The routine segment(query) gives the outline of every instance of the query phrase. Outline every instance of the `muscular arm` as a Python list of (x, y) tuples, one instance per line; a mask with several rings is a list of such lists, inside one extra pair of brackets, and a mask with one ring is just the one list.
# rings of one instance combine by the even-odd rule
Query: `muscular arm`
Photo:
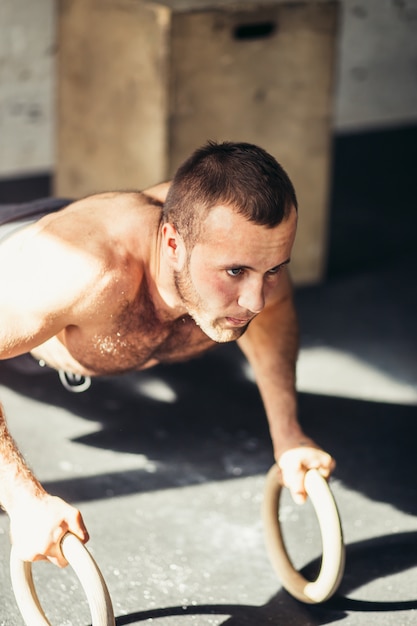
[(319, 468), (323, 475), (328, 476), (334, 467), (333, 459), (304, 434), (298, 421), (295, 379), (296, 362), (298, 353), (298, 324), (293, 300), (292, 287), (287, 270), (283, 268), (283, 273), (280, 279), (279, 294), (253, 321), (238, 343), (252, 367), (267, 415), (275, 458), (282, 472), (283, 481), (291, 490), (293, 496), (296, 501), (303, 501), (306, 496), (303, 484), (305, 471), (313, 467)]
[(3, 411), (0, 405), (0, 505), (9, 513), (10, 521), (11, 538), (18, 555), (22, 560), (31, 561), (43, 559), (47, 559), (59, 566), (66, 566), (66, 561), (60, 549), (60, 542), (65, 533), (69, 531), (78, 536), (81, 541), (86, 542), (89, 537), (81, 515), (79, 511), (59, 498), (47, 493), (30, 470), (18, 449), (7, 428)]
[[(68, 241), (59, 241), (48, 233), (41, 237), (32, 237), (28, 235), (0, 247), (0, 345), (0, 358), (8, 358), (28, 351), (59, 332), (74, 319), (74, 312), (81, 313), (79, 294), (93, 282), (95, 270), (90, 268), (84, 259), (77, 259)], [(47, 493), (30, 470), (19, 451), (7, 427), (3, 411), (0, 407), (0, 503), (10, 516), (12, 540), (21, 559), (30, 561), (46, 558), (61, 566), (67, 564), (60, 550), (60, 542), (66, 531), (71, 531), (83, 541), (89, 540), (80, 512), (62, 500)], [(70, 278), (75, 269), (75, 274), (70, 285)]]

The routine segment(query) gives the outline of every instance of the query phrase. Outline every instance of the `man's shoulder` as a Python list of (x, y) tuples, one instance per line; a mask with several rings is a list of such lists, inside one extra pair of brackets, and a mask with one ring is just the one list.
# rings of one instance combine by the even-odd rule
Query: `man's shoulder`
[(133, 190), (129, 191), (106, 191), (89, 195), (74, 201), (63, 210), (69, 212), (75, 210), (81, 210), (85, 211), (98, 207), (103, 210), (110, 207), (115, 207), (125, 209), (132, 207), (138, 208), (152, 206), (162, 206), (160, 199), (150, 191), (140, 191)]
[(76, 238), (86, 235), (92, 240), (99, 240), (102, 235), (112, 240), (112, 235), (134, 228), (141, 224), (159, 222), (162, 208), (158, 200), (142, 192), (104, 192), (84, 197), (74, 201), (59, 211), (48, 215), (39, 222), (39, 226), (55, 232), (65, 231), (70, 236), (72, 232)]
[(80, 288), (94, 288), (94, 292), (102, 291), (107, 293), (140, 282), (147, 259), (149, 243), (157, 231), (160, 218), (160, 210), (153, 206), (141, 192), (107, 192), (90, 196), (74, 202), (57, 212), (50, 214), (26, 228), (9, 242), (8, 249), (4, 251), (10, 261), (15, 257), (21, 260), (23, 254), (28, 260), (28, 271), (38, 272), (40, 266), (56, 267), (69, 280)]

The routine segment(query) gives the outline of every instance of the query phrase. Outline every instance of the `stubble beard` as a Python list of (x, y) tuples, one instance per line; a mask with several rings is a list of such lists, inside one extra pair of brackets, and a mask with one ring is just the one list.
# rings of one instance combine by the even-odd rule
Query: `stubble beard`
[(211, 317), (207, 307), (197, 292), (193, 284), (187, 268), (180, 272), (174, 272), (174, 282), (177, 293), (186, 309), (188, 314), (202, 331), (213, 341), (217, 343), (223, 343), (235, 341), (241, 337), (246, 330), (248, 325), (237, 328), (225, 328), (221, 322), (226, 318), (221, 318)]

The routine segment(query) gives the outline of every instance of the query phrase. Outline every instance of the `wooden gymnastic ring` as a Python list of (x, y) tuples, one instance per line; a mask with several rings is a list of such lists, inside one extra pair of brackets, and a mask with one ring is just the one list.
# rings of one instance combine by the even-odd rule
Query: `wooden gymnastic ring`
[(262, 510), (266, 545), (270, 560), (283, 586), (289, 593), (302, 602), (311, 604), (323, 602), (330, 598), (336, 591), (343, 577), (345, 561), (345, 552), (342, 529), (338, 512), (332, 493), (327, 482), (317, 470), (312, 469), (307, 472), (305, 478), (305, 488), (315, 510), (319, 524), (322, 542), (322, 559), (320, 571), (315, 581), (309, 581), (300, 574), (294, 567), (289, 557), (283, 540), (279, 518), (279, 504), (282, 487), (279, 471), (277, 465), (273, 465), (267, 474), (264, 495)]
[[(115, 626), (115, 621), (111, 599), (104, 579), (95, 561), (87, 549), (75, 535), (67, 532), (61, 542), (61, 549), (64, 556), (73, 569), (80, 581), (87, 598), (92, 618), (92, 626)], [(27, 626), (51, 626), (42, 608), (35, 589), (32, 574), (32, 564), (18, 558), (12, 546), (10, 558), (10, 566), (12, 585), (18, 607)]]

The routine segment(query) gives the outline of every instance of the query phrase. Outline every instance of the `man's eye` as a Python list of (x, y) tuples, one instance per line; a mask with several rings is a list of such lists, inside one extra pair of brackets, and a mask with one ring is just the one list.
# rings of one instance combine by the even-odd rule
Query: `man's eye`
[(243, 269), (241, 268), (231, 268), (227, 270), (226, 270), (229, 275), (235, 277), (235, 276), (239, 276), (243, 271)]
[(271, 275), (275, 275), (275, 274), (279, 273), (282, 268), (282, 266), (280, 265), (278, 266), (277, 266), (268, 270), (268, 274)]

